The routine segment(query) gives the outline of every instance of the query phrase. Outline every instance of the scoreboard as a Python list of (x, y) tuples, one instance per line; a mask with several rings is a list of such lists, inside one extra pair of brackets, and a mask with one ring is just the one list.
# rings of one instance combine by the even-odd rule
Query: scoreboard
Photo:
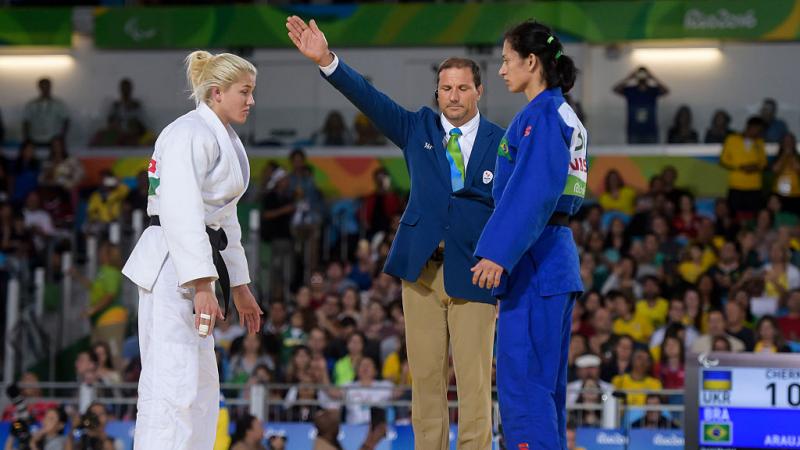
[(800, 354), (713, 353), (687, 356), (685, 395), (685, 432), (686, 448), (709, 449), (800, 449)]

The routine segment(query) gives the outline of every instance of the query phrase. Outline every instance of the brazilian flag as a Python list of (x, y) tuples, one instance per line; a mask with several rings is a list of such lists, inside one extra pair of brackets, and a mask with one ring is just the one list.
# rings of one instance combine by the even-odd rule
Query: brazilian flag
[(729, 423), (703, 423), (703, 437), (702, 441), (705, 443), (732, 443), (732, 435), (730, 425)]

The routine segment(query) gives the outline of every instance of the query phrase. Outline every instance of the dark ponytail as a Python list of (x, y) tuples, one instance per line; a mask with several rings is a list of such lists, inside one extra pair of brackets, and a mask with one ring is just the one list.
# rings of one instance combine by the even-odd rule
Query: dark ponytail
[(560, 87), (565, 94), (573, 87), (577, 74), (577, 69), (572, 58), (563, 54), (563, 47), (559, 39), (548, 26), (532, 20), (528, 20), (509, 29), (504, 35), (504, 39), (508, 42), (512, 49), (518, 53), (522, 59), (531, 54), (536, 55), (541, 63), (545, 82), (548, 88)]

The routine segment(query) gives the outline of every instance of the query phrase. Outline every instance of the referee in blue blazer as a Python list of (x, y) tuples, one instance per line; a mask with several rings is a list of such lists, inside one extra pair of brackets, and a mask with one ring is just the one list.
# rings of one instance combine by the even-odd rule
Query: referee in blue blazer
[(472, 285), (470, 269), (478, 262), (474, 256), (475, 246), (493, 209), (492, 191), (497, 151), (504, 130), (480, 116), (477, 105), (483, 91), (479, 68), (473, 60), (458, 58), (447, 58), (438, 68), (436, 95), (440, 112), (424, 107), (415, 112), (408, 111), (377, 89), (330, 51), (324, 35), (313, 20), (308, 24), (295, 15), (286, 19), (289, 36), (300, 52), (319, 66), (324, 78), (361, 110), (403, 153), (411, 180), (410, 199), (383, 271), (403, 279), (403, 305), (406, 324), (406, 339), (412, 382), (412, 418), (416, 450), (449, 450), (449, 418), (447, 402), (448, 372), (448, 347), (452, 348), (459, 404), (458, 449), (463, 450), (486, 450), (491, 448), (491, 387), (493, 339), (495, 327), (495, 300), (490, 294), (491, 283), (484, 288)]

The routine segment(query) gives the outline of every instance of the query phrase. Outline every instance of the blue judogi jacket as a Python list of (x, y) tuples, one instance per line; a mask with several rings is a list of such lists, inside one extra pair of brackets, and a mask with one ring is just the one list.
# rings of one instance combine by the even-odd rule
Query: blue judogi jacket
[(586, 131), (574, 112), (564, 99), (560, 87), (543, 91), (515, 116), (501, 141), (498, 152), (493, 193), (495, 208), (478, 242), (475, 253), (477, 257), (486, 258), (502, 266), (506, 270), (501, 283), (492, 293), (499, 297), (506, 296), (508, 285), (515, 283), (518, 273), (532, 274), (539, 294), (544, 296), (583, 291), (578, 255), (569, 227), (547, 226), (550, 217), (555, 213), (575, 214), (581, 206), (585, 192), (588, 167)]

